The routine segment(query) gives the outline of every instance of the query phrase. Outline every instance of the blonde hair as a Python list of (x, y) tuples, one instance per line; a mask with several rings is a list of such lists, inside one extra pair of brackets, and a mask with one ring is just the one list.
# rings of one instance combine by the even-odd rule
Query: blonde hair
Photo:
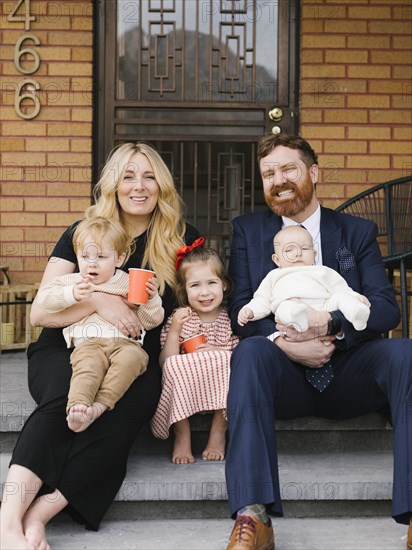
[(122, 254), (126, 254), (125, 262), (131, 254), (131, 245), (132, 241), (120, 222), (101, 217), (83, 219), (77, 226), (74, 232), (72, 241), (76, 255), (84, 246), (92, 243), (102, 247), (102, 241), (106, 240), (116, 252), (119, 258)]
[(86, 210), (86, 217), (90, 218), (100, 216), (120, 221), (129, 233), (130, 238), (134, 239), (135, 235), (131, 234), (124, 217), (117, 198), (117, 191), (122, 179), (127, 165), (132, 155), (139, 153), (145, 155), (152, 167), (156, 181), (159, 186), (158, 202), (152, 214), (147, 231), (147, 242), (141, 267), (149, 267), (155, 271), (160, 287), (160, 293), (164, 292), (166, 283), (172, 287), (176, 288), (176, 275), (174, 266), (176, 257), (175, 251), (184, 244), (185, 224), (183, 220), (183, 203), (175, 187), (172, 176), (164, 161), (154, 148), (144, 143), (126, 143), (115, 148), (112, 152), (102, 171), (101, 177), (93, 192), (95, 203)]

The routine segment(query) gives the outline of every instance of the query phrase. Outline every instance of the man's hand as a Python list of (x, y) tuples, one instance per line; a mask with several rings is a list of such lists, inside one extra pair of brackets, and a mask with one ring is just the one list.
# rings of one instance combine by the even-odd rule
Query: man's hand
[(336, 338), (326, 336), (328, 329), (328, 322), (331, 315), (325, 311), (319, 311), (309, 306), (307, 307), (308, 319), (308, 330), (304, 332), (299, 332), (291, 324), (287, 325), (279, 323), (276, 324), (277, 329), (287, 341), (296, 342), (303, 342), (313, 340), (319, 340), (319, 339), (332, 341)]
[(319, 368), (328, 363), (335, 349), (335, 345), (330, 342), (333, 337), (325, 337), (320, 340), (319, 339), (301, 342), (295, 342), (287, 340), (282, 336), (275, 339), (274, 343), (280, 347), (288, 357), (290, 360), (311, 368)]

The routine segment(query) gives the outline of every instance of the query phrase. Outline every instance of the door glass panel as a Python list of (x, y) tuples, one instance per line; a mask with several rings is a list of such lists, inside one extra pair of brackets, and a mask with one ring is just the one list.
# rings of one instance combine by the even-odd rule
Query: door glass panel
[(140, 1), (118, 0), (117, 41), (118, 46), (117, 65), (117, 99), (156, 101), (162, 98), (167, 100), (212, 102), (229, 100), (236, 102), (259, 101), (276, 101), (278, 48), (277, 43), (278, 3), (265, 0), (210, 0)]

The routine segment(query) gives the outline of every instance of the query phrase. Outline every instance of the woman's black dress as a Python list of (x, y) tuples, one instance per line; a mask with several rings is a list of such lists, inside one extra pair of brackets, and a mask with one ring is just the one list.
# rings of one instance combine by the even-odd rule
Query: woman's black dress
[[(147, 371), (135, 381), (111, 411), (107, 411), (84, 432), (75, 433), (68, 428), (65, 409), (71, 376), (70, 355), (72, 349), (67, 349), (61, 329), (44, 328), (38, 341), (28, 347), (28, 381), (30, 393), (38, 405), (23, 427), (13, 453), (11, 463), (26, 467), (45, 482), (39, 494), (49, 493), (57, 488), (69, 502), (68, 510), (76, 519), (86, 523), (87, 528), (97, 530), (102, 519), (117, 493), (125, 476), (128, 455), (135, 436), (154, 414), (160, 394), (161, 373), (158, 361), (160, 350), (160, 326), (146, 333), (143, 347), (150, 357)], [(74, 226), (70, 226), (62, 236), (51, 255), (77, 264), (71, 241)], [(146, 233), (136, 238), (136, 249), (124, 267), (125, 272), (130, 267), (140, 267), (146, 243)], [(172, 291), (168, 286), (162, 298), (166, 321), (175, 305), (175, 299)], [(188, 224), (185, 238), (186, 244), (190, 244), (200, 235), (195, 228)]]

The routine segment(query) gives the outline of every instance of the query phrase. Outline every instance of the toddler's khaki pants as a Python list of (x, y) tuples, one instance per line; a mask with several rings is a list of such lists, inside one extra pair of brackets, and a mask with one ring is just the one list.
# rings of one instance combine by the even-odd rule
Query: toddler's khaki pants
[(94, 402), (101, 403), (112, 409), (117, 401), (122, 397), (135, 379), (145, 372), (148, 362), (148, 355), (139, 345), (125, 338), (118, 337), (116, 338), (94, 338), (83, 342), (71, 353), (72, 374), (67, 407), (67, 411), (76, 403), (86, 404), (90, 406)]

